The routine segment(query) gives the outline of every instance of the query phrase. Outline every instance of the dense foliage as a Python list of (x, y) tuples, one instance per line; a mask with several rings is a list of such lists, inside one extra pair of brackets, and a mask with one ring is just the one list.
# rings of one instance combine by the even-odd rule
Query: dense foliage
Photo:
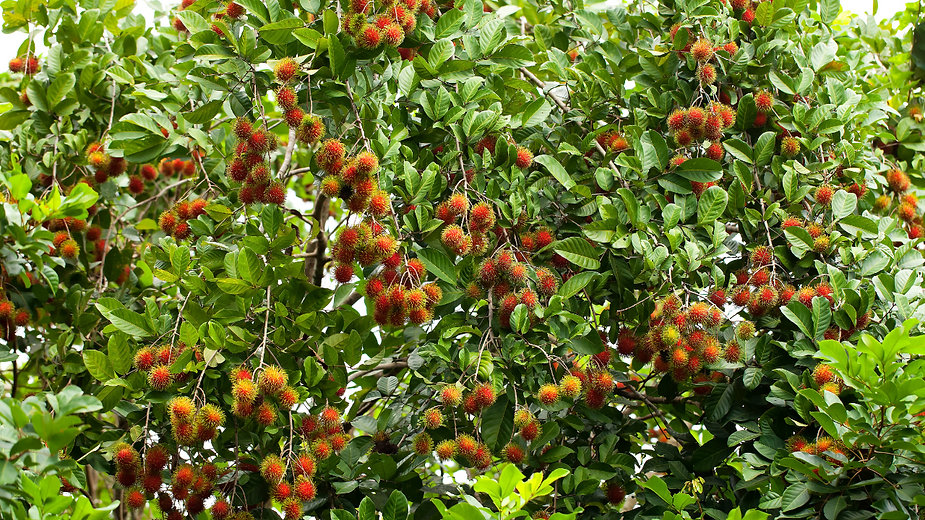
[(129, 2), (4, 2), (4, 30), (28, 32), (4, 84), (2, 173), (0, 330), (9, 353), (1, 359), (8, 396), (0, 405), (0, 516), (12, 518), (256, 518), (413, 519), (549, 518), (882, 519), (918, 517), (924, 509), (922, 417), (925, 413), (923, 314), (923, 220), (916, 190), (925, 187), (921, 76), (925, 61), (915, 6), (882, 24), (841, 14), (838, 0), (664, 0), (616, 7), (602, 3), (450, 0), (241, 1), (185, 0), (150, 27)]

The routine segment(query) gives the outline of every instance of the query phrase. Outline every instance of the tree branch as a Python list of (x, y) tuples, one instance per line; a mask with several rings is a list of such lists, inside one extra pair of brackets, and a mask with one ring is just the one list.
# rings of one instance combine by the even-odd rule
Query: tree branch
[(287, 172), (291, 165), (291, 163), (296, 141), (296, 127), (292, 126), (289, 129), (288, 140), (283, 162), (278, 172), (278, 176), (281, 180), (287, 178)]
[(380, 365), (372, 369), (353, 373), (348, 376), (348, 382), (351, 382), (359, 378), (368, 376), (377, 372), (384, 372), (388, 370), (408, 368), (408, 364), (407, 361), (397, 361)]

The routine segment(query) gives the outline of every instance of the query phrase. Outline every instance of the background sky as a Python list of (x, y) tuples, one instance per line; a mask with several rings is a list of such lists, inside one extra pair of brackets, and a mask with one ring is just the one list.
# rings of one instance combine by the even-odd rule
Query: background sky
[[(27, 36), (25, 32), (16, 32), (11, 34), (0, 34), (0, 67), (5, 68), (10, 59), (16, 56), (18, 49)], [(875, 17), (878, 21), (889, 18), (904, 7), (904, 0), (879, 0), (878, 10)], [(874, 0), (841, 0), (842, 8), (855, 14), (865, 16), (872, 11)], [(137, 0), (135, 12), (144, 16), (150, 23), (153, 18), (154, 9), (149, 6), (144, 0)], [(38, 41), (37, 49), (40, 56), (44, 53), (45, 49), (41, 41)], [(169, 5), (171, 1), (167, 0), (164, 5)]]

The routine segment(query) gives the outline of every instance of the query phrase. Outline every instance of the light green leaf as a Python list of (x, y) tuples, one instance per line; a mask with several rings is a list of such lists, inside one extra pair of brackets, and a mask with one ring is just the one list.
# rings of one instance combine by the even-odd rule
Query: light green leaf
[(728, 203), (728, 195), (720, 186), (711, 186), (702, 194), (698, 204), (698, 223), (703, 226), (708, 224), (711, 228), (714, 221), (718, 219), (723, 213)]
[(107, 381), (116, 377), (115, 372), (111, 363), (107, 356), (102, 352), (95, 350), (87, 350), (82, 353), (83, 360), (86, 367), (91, 376), (100, 381)]
[(457, 282), (455, 270), (452, 262), (443, 253), (438, 250), (432, 249), (422, 249), (417, 252), (418, 257), (424, 264), (428, 272), (433, 274), (440, 279), (455, 286)]
[(558, 242), (552, 245), (554, 250), (570, 262), (584, 269), (595, 270), (600, 267), (599, 254), (584, 238), (578, 237), (572, 237)]
[(572, 189), (576, 184), (574, 180), (570, 176), (555, 157), (548, 155), (541, 155), (534, 158), (534, 162), (538, 163), (546, 167), (556, 180), (567, 190)]

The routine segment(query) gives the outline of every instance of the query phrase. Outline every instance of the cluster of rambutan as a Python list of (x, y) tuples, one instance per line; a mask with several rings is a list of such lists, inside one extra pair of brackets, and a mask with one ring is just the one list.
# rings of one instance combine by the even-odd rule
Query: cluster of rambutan
[[(374, 49), (382, 45), (393, 48), (398, 47), (404, 40), (405, 36), (413, 31), (417, 24), (417, 14), (422, 13), (432, 17), (437, 12), (430, 0), (388, 0), (381, 2), (374, 2), (370, 0), (350, 0), (348, 10), (341, 19), (342, 30), (354, 38), (358, 47), (365, 49)], [(379, 12), (372, 12), (375, 6), (380, 8)]]
[[(158, 348), (147, 346), (142, 347), (135, 352), (133, 360), (135, 367), (140, 371), (146, 373), (149, 386), (154, 390), (163, 391), (167, 389), (174, 383), (182, 383), (189, 375), (183, 371), (177, 374), (171, 373), (171, 366), (187, 348), (186, 343), (178, 342), (173, 346), (166, 344)], [(197, 361), (203, 361), (200, 350), (195, 350), (194, 355)]]
[(543, 226), (535, 231), (526, 232), (521, 234), (520, 237), (521, 244), (524, 249), (532, 252), (540, 250), (551, 244), (556, 240), (554, 232), (547, 227)]
[(227, 164), (226, 175), (234, 182), (244, 183), (237, 194), (239, 202), (248, 205), (258, 202), (281, 205), (285, 202), (286, 190), (282, 183), (278, 181), (271, 181), (271, 172), (268, 164), (265, 159), (266, 155), (278, 147), (276, 135), (263, 128), (255, 128), (255, 124), (246, 118), (238, 118), (232, 125), (232, 130), (237, 139), (234, 156)]
[(380, 218), (391, 214), (391, 202), (388, 194), (378, 188), (378, 180), (375, 174), (379, 167), (379, 161), (375, 154), (364, 150), (352, 158), (346, 158), (346, 147), (337, 139), (328, 139), (321, 144), (314, 159), (326, 174), (321, 183), (321, 190), (328, 197), (338, 197), (343, 199), (347, 209), (355, 213), (366, 213), (375, 218)]
[(605, 151), (617, 153), (627, 150), (631, 148), (631, 144), (620, 132), (611, 130), (600, 134), (595, 138), (600, 145)]
[(843, 380), (835, 374), (831, 367), (823, 363), (818, 363), (808, 375), (814, 387), (821, 392), (826, 391), (838, 395), (847, 388)]
[(32, 54), (28, 54), (25, 58), (18, 56), (11, 59), (9, 63), (9, 70), (13, 73), (18, 73), (22, 72), (28, 75), (32, 75), (40, 71), (40, 64), (37, 58)]
[(309, 463), (313, 460), (325, 460), (333, 454), (340, 453), (351, 439), (350, 435), (344, 432), (342, 420), (339, 411), (332, 406), (326, 406), (316, 415), (308, 415), (303, 417), (298, 429), (306, 446), (306, 453), (297, 458), (294, 465), (307, 471), (313, 467)]
[(300, 454), (293, 462), (292, 472), (293, 479), (287, 481), (286, 477), (290, 473), (285, 460), (274, 454), (270, 454), (263, 459), (260, 466), (261, 476), (267, 481), (271, 488), (271, 496), (278, 504), (286, 519), (296, 519), (302, 517), (303, 509), (303, 502), (313, 500), (317, 493), (316, 483), (311, 478), (315, 471), (315, 460), (309, 454)]
[(837, 441), (827, 436), (821, 436), (812, 441), (806, 439), (800, 435), (795, 435), (786, 440), (785, 446), (790, 453), (802, 452), (811, 455), (823, 457), (830, 463), (837, 466), (841, 466), (843, 462), (832, 455), (841, 455), (847, 458), (847, 448), (841, 441)]
[[(434, 431), (434, 435), (445, 435), (446, 429), (439, 429), (446, 424), (445, 412), (453, 415), (461, 405), (464, 413), (474, 417), (481, 413), (481, 411), (495, 403), (497, 396), (491, 383), (480, 383), (464, 395), (459, 385), (444, 385), (436, 394), (443, 408), (432, 408), (425, 411), (420, 418), (421, 427), (425, 430)], [(487, 469), (493, 463), (493, 456), (489, 447), (469, 434), (461, 433), (452, 438), (444, 438), (436, 443), (428, 431), (423, 431), (415, 436), (412, 443), (412, 450), (420, 456), (428, 456), (435, 451), (439, 459), (444, 460), (456, 459), (478, 469)], [(518, 457), (515, 449), (510, 445), (501, 452), (507, 460), (519, 463), (525, 457), (522, 448)]]
[[(160, 509), (168, 519), (194, 517), (205, 511), (205, 502), (212, 494), (215, 487), (215, 483), (219, 476), (219, 470), (214, 464), (206, 463), (198, 467), (188, 463), (177, 465), (171, 476), (170, 490), (158, 493), (157, 501)], [(216, 496), (216, 501), (212, 506), (213, 518), (218, 518), (224, 513), (226, 518), (230, 510), (230, 505), (222, 496)], [(182, 514), (176, 507), (175, 501), (182, 502), (186, 515)]]
[(734, 11), (739, 12), (740, 18), (743, 21), (750, 24), (754, 21), (756, 14), (754, 4), (758, 3), (751, 0), (730, 0), (730, 6)]
[(105, 249), (105, 241), (101, 240), (102, 230), (99, 226), (87, 227), (86, 221), (72, 217), (66, 217), (62, 219), (54, 219), (44, 222), (43, 226), (55, 234), (49, 254), (71, 259), (76, 258), (80, 251), (80, 247), (74, 238), (75, 234), (84, 232), (87, 243), (94, 244), (96, 255), (96, 261), (101, 261), (102, 253)]
[[(246, 11), (243, 6), (233, 1), (228, 1), (225, 5), (225, 10), (214, 13), (212, 17), (213, 21), (229, 20), (233, 21), (238, 19), (244, 15)], [(220, 37), (224, 37), (225, 35), (224, 31), (217, 25), (214, 22), (211, 26), (212, 31), (216, 33)], [(184, 0), (184, 3), (188, 3), (191, 5), (194, 0)], [(309, 14), (310, 20), (313, 20), (313, 15)]]
[(105, 151), (105, 147), (102, 143), (96, 142), (89, 144), (85, 152), (87, 163), (94, 168), (94, 179), (98, 185), (105, 182), (110, 178), (117, 177), (125, 173), (127, 167), (127, 163), (124, 158), (118, 157), (112, 157)]
[[(825, 228), (817, 222), (805, 222), (801, 219), (796, 217), (787, 217), (781, 224), (782, 229), (794, 227), (801, 227), (805, 229), (813, 241), (812, 247), (813, 251), (819, 254), (824, 255), (828, 253), (831, 245), (831, 239)], [(824, 195), (825, 191), (832, 189), (827, 185), (823, 185), (816, 190), (815, 198), (826, 200), (825, 197), (831, 198), (832, 195)]]
[(255, 382), (253, 373), (250, 368), (242, 365), (233, 369), (231, 374), (233, 403), (232, 408), (234, 415), (242, 419), (251, 418), (261, 426), (266, 427), (276, 423), (279, 418), (279, 409), (290, 410), (300, 402), (301, 397), (296, 389), (289, 385), (288, 375), (281, 367), (273, 365), (264, 366), (260, 371)]
[(705, 157), (718, 161), (724, 157), (724, 150), (720, 141), (724, 130), (735, 124), (736, 114), (734, 109), (728, 105), (713, 101), (706, 109), (695, 106), (685, 109), (679, 109), (672, 112), (667, 119), (667, 125), (676, 143), (681, 147), (687, 147), (694, 143), (700, 143), (705, 139), (712, 142), (705, 149)]
[(217, 405), (207, 404), (198, 409), (190, 398), (183, 396), (179, 396), (172, 399), (168, 404), (168, 413), (172, 429), (173, 436), (179, 445), (190, 446), (213, 439), (217, 433), (218, 428), (223, 426), (225, 421), (225, 414)]
[(417, 259), (407, 259), (401, 271), (397, 268), (402, 262), (403, 257), (396, 252), (383, 262), (385, 269), (370, 278), (367, 282), (366, 295), (374, 301), (373, 319), (380, 325), (390, 325), (396, 327), (403, 327), (407, 320), (415, 324), (422, 324), (432, 320), (435, 306), (443, 299), (443, 291), (437, 283), (422, 283), (426, 274), (425, 266)]
[[(339, 283), (348, 283), (355, 274), (353, 263), (358, 262), (363, 268), (385, 262), (387, 270), (395, 271), (395, 276), (387, 273), (379, 279), (388, 278), (392, 283), (398, 278), (396, 269), (402, 264), (402, 255), (398, 252), (399, 244), (395, 238), (388, 234), (382, 225), (370, 219), (356, 225), (342, 228), (338, 231), (331, 249), (332, 258), (337, 262), (334, 268), (335, 278)], [(418, 281), (422, 281), (426, 272), (420, 260), (415, 260), (406, 266), (406, 271)], [(375, 284), (370, 288), (368, 283), (368, 289), (377, 294), (388, 285)]]
[(316, 472), (318, 461), (322, 461), (345, 448), (350, 439), (349, 435), (344, 433), (339, 412), (332, 407), (327, 406), (317, 415), (304, 416), (298, 428), (307, 449), (294, 456), (290, 461), (291, 467), (279, 456), (272, 454), (264, 458), (260, 466), (261, 475), (271, 487), (271, 495), (278, 504), (287, 519), (302, 518), (302, 503), (314, 499), (317, 493), (317, 487), (312, 478)]
[(25, 327), (30, 323), (31, 315), (29, 311), (25, 309), (17, 309), (13, 303), (4, 297), (0, 296), (0, 337), (6, 337), (7, 330), (14, 327)]
[(550, 384), (545, 385), (540, 388), (537, 397), (541, 403), (548, 406), (557, 403), (560, 397), (564, 397), (577, 400), (580, 396), (587, 407), (594, 409), (599, 409), (605, 406), (609, 398), (618, 386), (608, 368), (611, 353), (606, 349), (602, 353), (592, 357), (590, 361), (584, 365), (574, 364), (569, 373), (561, 379), (558, 386)]
[(925, 238), (925, 223), (921, 214), (918, 209), (918, 198), (915, 193), (909, 193), (911, 182), (907, 174), (896, 167), (884, 173), (885, 183), (891, 194), (883, 194), (874, 201), (874, 209), (879, 212), (883, 212), (891, 208), (899, 220), (903, 223), (910, 239)]
[(157, 170), (150, 165), (146, 165), (142, 167), (141, 174), (144, 179), (154, 181), (159, 173), (169, 178), (175, 175), (186, 177), (193, 177), (196, 173), (196, 160), (186, 160), (179, 158), (171, 159), (167, 158), (163, 158), (158, 164)]
[(686, 307), (676, 295), (670, 294), (657, 303), (649, 321), (649, 331), (640, 339), (625, 330), (618, 335), (617, 348), (620, 354), (633, 356), (642, 363), (652, 362), (655, 370), (662, 373), (669, 373), (678, 383), (696, 378), (698, 383), (704, 383), (710, 376), (705, 380), (701, 374), (707, 374), (707, 368), (723, 359), (732, 363), (741, 361), (745, 350), (739, 341), (750, 339), (755, 334), (755, 326), (750, 322), (740, 322), (736, 329), (736, 337), (722, 346), (715, 333), (726, 319), (720, 309), (704, 302), (696, 302)]
[[(447, 224), (441, 234), (441, 241), (445, 248), (456, 256), (475, 255), (481, 255), (485, 253), (489, 244), (488, 232), (495, 227), (496, 219), (493, 209), (488, 203), (482, 202), (471, 205), (465, 194), (457, 192), (452, 194), (448, 199), (437, 205), (435, 212), (435, 217)], [(463, 226), (455, 224), (461, 216), (463, 220)]]
[(180, 201), (170, 210), (165, 211), (160, 214), (158, 222), (161, 230), (179, 240), (190, 238), (193, 234), (192, 229), (187, 221), (194, 219), (206, 213), (205, 209), (208, 204), (208, 202), (200, 197), (192, 201)]
[[(474, 281), (470, 283), (466, 290), (467, 296), (474, 298), (481, 298), (484, 290), (490, 290), (499, 308), (499, 320), (502, 326), (510, 327), (510, 317), (517, 305), (523, 304), (529, 309), (534, 309), (540, 302), (539, 295), (537, 291), (527, 285), (530, 268), (528, 263), (517, 262), (515, 253), (508, 249), (499, 249), (493, 256), (482, 261), (476, 269)], [(543, 277), (549, 271), (543, 270)]]

